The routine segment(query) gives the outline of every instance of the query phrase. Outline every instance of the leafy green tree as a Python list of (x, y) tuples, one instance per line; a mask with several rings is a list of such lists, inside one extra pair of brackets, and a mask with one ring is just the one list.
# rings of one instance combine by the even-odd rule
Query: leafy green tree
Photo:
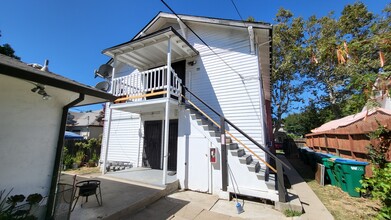
[(339, 65), (336, 50), (339, 41), (337, 37), (338, 27), (338, 23), (333, 17), (333, 13), (330, 14), (321, 18), (317, 18), (312, 15), (306, 23), (306, 31), (308, 35), (306, 43), (307, 55), (312, 59), (310, 63), (308, 63), (308, 76), (314, 79), (313, 83), (316, 90), (324, 91), (322, 93), (318, 92), (312, 94), (316, 95), (316, 99), (322, 104), (326, 106), (328, 105), (332, 107), (334, 115), (337, 119), (341, 114), (338, 103), (342, 100), (347, 98), (346, 82), (348, 82), (348, 76)]
[[(388, 79), (391, 75), (391, 2), (386, 6), (382, 15), (378, 16), (371, 13), (363, 3), (357, 2), (345, 6), (340, 17), (336, 17), (333, 11), (322, 17), (311, 16), (306, 22), (301, 18), (295, 18), (289, 10), (280, 9), (276, 16), (275, 21), (273, 40), (273, 66), (271, 79), (273, 86), (272, 95), (274, 127), (274, 132), (279, 129), (283, 121), (282, 117), (293, 109), (293, 103), (302, 101), (300, 96), (305, 92), (312, 92), (315, 101), (311, 105), (316, 106), (318, 117), (322, 123), (361, 111), (364, 106), (374, 106), (369, 101), (373, 96), (373, 90), (376, 80), (383, 79)], [(287, 117), (288, 121), (303, 120), (303, 126), (299, 129), (301, 133), (309, 129), (304, 120), (304, 114), (297, 114), (291, 117)], [(386, 88), (377, 88), (383, 91), (391, 91), (390, 85)], [(380, 57), (384, 57), (381, 67)], [(303, 113), (309, 114), (306, 108)]]
[[(2, 45), (0, 45), (0, 54), (3, 54), (10, 57), (20, 60), (21, 58), (15, 55), (15, 51), (14, 50), (11, 46), (10, 44), (6, 43)], [(1, 36), (1, 30), (0, 32), (0, 38)]]
[(302, 136), (306, 134), (311, 133), (311, 130), (322, 125), (325, 121), (326, 120), (323, 114), (325, 113), (325, 112), (318, 109), (313, 101), (311, 100), (309, 104), (304, 110), (303, 112), (288, 115), (284, 120), (284, 124), (286, 132), (292, 133), (296, 135)]
[(276, 15), (275, 21), (277, 22), (273, 29), (273, 62), (271, 78), (272, 86), (272, 100), (274, 124), (274, 132), (278, 131), (282, 123), (282, 116), (292, 108), (292, 103), (303, 101), (300, 97), (305, 88), (306, 81), (302, 77), (301, 79), (300, 71), (303, 59), (302, 52), (303, 36), (303, 28), (304, 22), (301, 17), (293, 18), (293, 14), (288, 10), (281, 8)]

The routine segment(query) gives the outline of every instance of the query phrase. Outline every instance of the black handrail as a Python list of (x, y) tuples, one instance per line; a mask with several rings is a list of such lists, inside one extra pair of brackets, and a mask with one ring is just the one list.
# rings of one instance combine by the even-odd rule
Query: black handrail
[(200, 98), (189, 90), (187, 87), (181, 84), (182, 87), (208, 108), (212, 111), (218, 116), (220, 117), (221, 123), (220, 127), (222, 135), (221, 145), (222, 161), (222, 187), (223, 191), (227, 190), (228, 181), (227, 170), (226, 146), (225, 141), (225, 128), (224, 124), (226, 122), (234, 128), (253, 143), (275, 160), (276, 164), (277, 172), (277, 184), (279, 199), (280, 202), (287, 202), (287, 191), (285, 187), (284, 180), (283, 169), (282, 165), (286, 167), (289, 171), (291, 168), (269, 151), (244, 132), (231, 122), (211, 107)]
[(254, 144), (265, 152), (271, 157), (275, 160), (280, 162), (282, 164), (288, 169), (290, 170), (291, 168), (286, 164), (278, 158), (272, 153), (267, 149), (265, 148), (248, 135), (243, 131), (231, 122), (226, 118), (220, 114), (211, 107), (200, 98), (189, 90), (186, 86), (182, 85), (186, 90), (187, 91), (203, 104), (220, 117), (223, 117), (226, 122), (234, 128), (240, 133), (248, 139)]

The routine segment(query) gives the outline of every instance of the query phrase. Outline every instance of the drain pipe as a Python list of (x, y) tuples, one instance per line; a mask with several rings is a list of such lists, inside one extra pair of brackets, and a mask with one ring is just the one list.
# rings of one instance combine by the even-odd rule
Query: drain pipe
[(54, 211), (55, 199), (56, 190), (59, 176), (61, 157), (63, 148), (64, 138), (66, 126), (67, 116), (69, 108), (70, 108), (84, 100), (85, 95), (80, 93), (78, 98), (63, 107), (63, 110), (60, 124), (60, 128), (59, 132), (56, 152), (51, 183), (48, 200), (47, 204), (46, 217), (45, 219), (52, 219), (53, 211)]

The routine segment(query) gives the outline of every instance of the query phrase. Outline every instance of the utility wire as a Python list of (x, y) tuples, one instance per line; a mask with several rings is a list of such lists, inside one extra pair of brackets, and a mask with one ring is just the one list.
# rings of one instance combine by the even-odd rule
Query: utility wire
[(193, 34), (206, 46), (207, 46), (210, 51), (214, 54), (228, 67), (239, 76), (242, 80), (242, 81), (244, 80), (243, 76), (234, 69), (222, 58), (205, 42), (202, 38), (185, 23), (171, 7), (163, 0), (160, 1), (178, 18)]
[(238, 9), (235, 3), (234, 4), (234, 0), (231, 0), (231, 2), (233, 5), (236, 11), (240, 18), (243, 23), (243, 24), (246, 28), (247, 26)]

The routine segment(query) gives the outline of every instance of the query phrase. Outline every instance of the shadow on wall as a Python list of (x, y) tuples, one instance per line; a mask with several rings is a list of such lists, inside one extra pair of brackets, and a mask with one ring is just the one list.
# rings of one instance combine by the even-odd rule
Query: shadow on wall
[[(210, 79), (203, 62), (199, 56), (196, 62), (196, 65), (192, 66), (187, 65), (188, 70), (187, 70), (189, 77), (190, 85), (186, 85), (189, 90), (201, 99), (212, 108), (217, 112), (222, 115), (223, 115), (222, 109), (218, 100)], [(186, 93), (186, 97), (188, 98), (198, 107), (214, 120), (218, 123), (220, 123), (220, 118), (207, 107), (199, 101), (195, 97), (188, 93)], [(226, 128), (228, 131), (228, 126)]]

